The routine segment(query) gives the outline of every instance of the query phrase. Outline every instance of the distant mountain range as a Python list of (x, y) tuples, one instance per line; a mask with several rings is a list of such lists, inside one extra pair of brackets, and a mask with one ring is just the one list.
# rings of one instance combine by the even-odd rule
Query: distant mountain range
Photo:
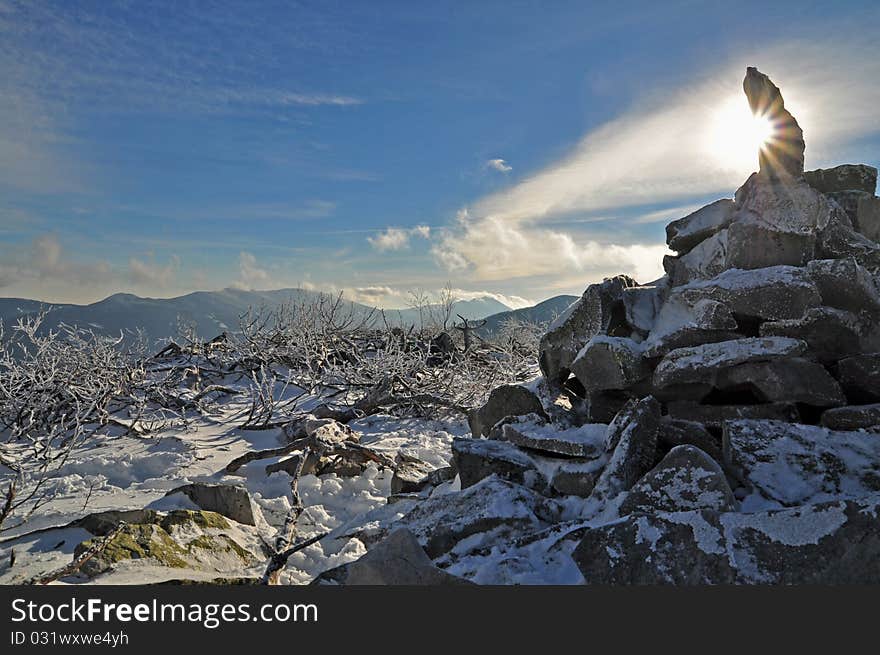
[(479, 331), (485, 335), (490, 335), (496, 332), (502, 325), (511, 320), (515, 321), (540, 324), (551, 321), (568, 308), (579, 297), (568, 295), (556, 296), (530, 307), (504, 311), (486, 317), (486, 325)]
[[(64, 324), (89, 328), (100, 334), (134, 336), (139, 328), (151, 343), (177, 335), (180, 322), (194, 325), (200, 338), (210, 339), (225, 331), (237, 331), (240, 317), (250, 309), (276, 307), (281, 304), (314, 301), (327, 294), (303, 289), (286, 289), (270, 291), (248, 291), (229, 288), (221, 291), (197, 292), (174, 298), (162, 299), (142, 298), (131, 294), (119, 293), (89, 305), (46, 303), (28, 299), (0, 298), (0, 318), (7, 327), (23, 315), (37, 313), (41, 307), (49, 310), (44, 326), (46, 330)], [(456, 321), (458, 315), (470, 319), (488, 319), (483, 333), (491, 333), (507, 319), (534, 321), (550, 320), (577, 298), (573, 296), (558, 296), (529, 308), (514, 310), (493, 298), (487, 296), (455, 303), (453, 314)], [(385, 310), (386, 321), (394, 325), (418, 325), (420, 320), (417, 308)], [(382, 320), (373, 307), (345, 300), (343, 310), (359, 317), (366, 317), (372, 314), (377, 326)]]

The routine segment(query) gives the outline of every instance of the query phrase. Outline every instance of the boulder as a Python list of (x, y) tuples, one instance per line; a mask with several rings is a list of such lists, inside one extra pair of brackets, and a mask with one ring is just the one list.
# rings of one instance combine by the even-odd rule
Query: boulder
[(546, 482), (538, 471), (533, 460), (514, 445), (505, 441), (479, 439), (455, 438), (452, 445), (452, 454), (461, 482), (461, 488), (465, 489), (492, 475), (520, 484), (527, 484), (533, 488), (546, 486)]
[[(120, 563), (134, 560), (174, 569), (195, 569), (215, 573), (231, 573), (256, 564), (257, 560), (253, 554), (227, 534), (231, 526), (222, 515), (211, 511), (196, 511), (179, 509), (164, 513), (148, 510), (135, 522), (127, 522), (116, 536), (95, 555), (86, 561), (79, 569), (90, 578), (110, 570)], [(74, 559), (93, 548), (100, 539), (96, 538), (81, 542), (74, 548)], [(100, 538), (109, 534), (110, 530), (104, 531), (101, 526), (96, 536)], [(129, 514), (128, 519), (137, 518)]]
[(519, 447), (528, 449), (545, 455), (554, 456), (595, 458), (603, 453), (607, 424), (591, 423), (564, 429), (548, 424), (535, 415), (531, 415), (503, 423), (490, 434), (490, 438), (509, 442)]
[(412, 493), (420, 491), (429, 484), (428, 475), (434, 468), (420, 459), (402, 451), (398, 451), (395, 460), (396, 466), (391, 481), (391, 494)]
[(863, 405), (853, 405), (829, 409), (822, 413), (821, 424), (829, 429), (846, 431), (861, 430), (867, 430), (876, 431), (880, 430), (880, 403)]
[(646, 358), (661, 357), (674, 349), (706, 343), (735, 339), (739, 336), (735, 331), (739, 326), (729, 307), (722, 303), (708, 298), (697, 300), (693, 305), (686, 303), (679, 295), (675, 295), (663, 305), (652, 330), (643, 344), (643, 352)]
[(502, 385), (492, 390), (487, 401), (482, 407), (472, 410), (468, 413), (468, 421), (473, 437), (488, 436), (493, 427), (501, 420), (509, 416), (521, 416), (529, 414), (536, 414), (546, 419), (547, 415), (538, 396), (531, 391), (520, 385)]
[(597, 334), (607, 334), (611, 336), (629, 336), (631, 329), (626, 322), (625, 310), (622, 299), (624, 289), (639, 286), (634, 280), (626, 276), (617, 276), (605, 280), (601, 283), (590, 285), (579, 300), (574, 303), (552, 324), (542, 338), (539, 345), (539, 365), (544, 376), (552, 383), (561, 384), (569, 377), (571, 363), (586, 343)]
[(816, 235), (811, 231), (782, 229), (754, 215), (743, 213), (728, 228), (724, 268), (747, 269), (758, 269), (778, 265), (802, 266), (815, 257)]
[(760, 402), (779, 402), (798, 403), (818, 407), (833, 407), (845, 404), (846, 399), (840, 386), (821, 364), (801, 358), (792, 358), (761, 362), (750, 362), (719, 371), (712, 386), (723, 392), (749, 392)]
[(852, 258), (836, 259), (816, 260), (809, 262), (807, 269), (818, 289), (825, 305), (842, 309), (855, 313), (867, 312), (874, 318), (880, 317), (880, 291), (872, 274)]
[(797, 407), (789, 403), (705, 405), (689, 401), (673, 401), (666, 404), (668, 417), (673, 420), (680, 420), (700, 423), (710, 429), (719, 429), (728, 421), (742, 419), (767, 419), (783, 421), (797, 421), (800, 417)]
[(844, 310), (826, 307), (818, 307), (808, 310), (803, 318), (763, 323), (760, 327), (760, 336), (765, 337), (786, 337), (799, 339), (805, 342), (809, 353), (823, 362), (832, 362), (861, 351), (861, 339), (863, 328), (858, 317), (852, 313)]
[(572, 556), (588, 584), (666, 584), (689, 585), (718, 584), (867, 584), (880, 582), (880, 523), (877, 518), (880, 507), (880, 496), (875, 495), (857, 500), (827, 502), (815, 505), (746, 514), (705, 510), (651, 515), (632, 515), (621, 521), (587, 530)]
[(662, 307), (668, 292), (669, 284), (668, 278), (664, 277), (648, 285), (625, 288), (622, 293), (622, 299), (625, 311), (626, 322), (637, 332), (644, 336), (650, 332)]
[(670, 249), (682, 255), (686, 254), (698, 244), (707, 239), (727, 226), (731, 220), (736, 207), (731, 199), (722, 199), (708, 205), (683, 218), (668, 224), (666, 228), (666, 241)]
[(880, 245), (866, 236), (847, 225), (835, 222), (821, 233), (817, 249), (818, 257), (826, 259), (837, 259), (852, 258), (861, 265), (874, 271), (880, 268)]
[(809, 308), (821, 305), (821, 298), (816, 284), (804, 268), (780, 265), (760, 269), (748, 270), (730, 269), (710, 280), (698, 281), (677, 288), (672, 291), (669, 302), (676, 302), (683, 306), (695, 306), (699, 301), (709, 299), (726, 305), (735, 316), (764, 320), (800, 319)]
[(627, 389), (649, 376), (650, 370), (644, 358), (641, 345), (626, 337), (611, 337), (603, 335), (598, 335), (590, 340), (578, 354), (570, 366), (572, 372), (581, 383), (587, 392), (606, 390), (620, 390)]
[(550, 482), (551, 488), (558, 493), (564, 495), (583, 497), (584, 498), (589, 497), (595, 486), (599, 471), (593, 470), (588, 470), (584, 467), (579, 467), (564, 465), (555, 471)]
[(833, 431), (823, 427), (772, 421), (743, 420), (726, 422), (723, 432), (723, 453), (725, 468), (749, 489), (759, 493), (761, 497), (786, 506), (802, 505), (836, 499), (864, 496), (880, 491), (880, 441), (875, 434), (861, 432)]
[(670, 352), (664, 357), (655, 369), (653, 381), (656, 389), (661, 389), (679, 384), (695, 384), (704, 383), (714, 387), (720, 372), (728, 368), (751, 362), (765, 362), (785, 358), (797, 357), (805, 352), (806, 344), (800, 340), (783, 337), (765, 337), (763, 338), (746, 338), (677, 349)]
[(168, 492), (166, 496), (178, 493), (186, 495), (195, 505), (204, 510), (211, 511), (246, 525), (256, 525), (250, 496), (246, 488), (242, 486), (222, 484), (192, 483), (175, 488)]
[(839, 205), (801, 180), (789, 178), (785, 179), (775, 179), (760, 175), (752, 175), (737, 192), (736, 201), (738, 211), (735, 221), (741, 218), (754, 219), (771, 229), (784, 233), (801, 235), (805, 237), (814, 237), (833, 223), (852, 227), (845, 213)]
[(722, 461), (721, 440), (713, 435), (700, 423), (672, 418), (668, 416), (663, 416), (660, 421), (658, 428), (657, 447), (658, 459), (666, 455), (669, 451), (678, 446), (689, 445), (699, 448), (717, 462)]
[(520, 485), (501, 479), (496, 476), (491, 476), (459, 492), (432, 497), (419, 504), (396, 523), (397, 527), (407, 528), (414, 534), (430, 558), (434, 559), (453, 549), (462, 540), (480, 533), (491, 533), (495, 543), (546, 527), (549, 522), (559, 521), (560, 508), (556, 502), (543, 497)]
[(676, 512), (705, 509), (722, 512), (735, 510), (736, 504), (735, 498), (719, 464), (705, 452), (692, 445), (681, 445), (674, 448), (652, 469), (634, 485), (620, 507), (620, 514), (668, 512)]
[(627, 404), (609, 425), (606, 441), (606, 451), (612, 453), (607, 465), (597, 480), (591, 496), (601, 500), (608, 500), (631, 488), (653, 465), (656, 450), (658, 426), (660, 419), (660, 405), (652, 396), (638, 401), (633, 401)]
[(728, 261), (728, 242), (729, 232), (727, 228), (714, 234), (691, 249), (688, 253), (675, 257), (666, 256), (663, 261), (664, 269), (672, 287), (680, 286), (694, 280), (709, 279), (729, 268)]
[(829, 194), (829, 197), (839, 204), (846, 213), (852, 224), (853, 228), (869, 239), (875, 242), (880, 241), (880, 199), (872, 194), (861, 191), (843, 191)]
[(838, 378), (849, 398), (856, 402), (880, 402), (880, 353), (874, 352), (855, 355), (841, 360), (838, 364)]
[(398, 528), (357, 560), (321, 573), (310, 584), (332, 584), (349, 586), (364, 585), (466, 585), (472, 584), (461, 578), (449, 574), (436, 567), (427, 555), (411, 531)]
[(828, 169), (818, 169), (804, 173), (804, 179), (812, 187), (818, 191), (825, 194), (844, 191), (855, 190), (868, 193), (872, 195), (876, 192), (876, 188), (878, 172), (876, 168), (862, 164), (846, 164)]
[(764, 73), (760, 73), (755, 67), (748, 67), (743, 83), (743, 89), (747, 97), (752, 113), (769, 121), (773, 127), (773, 137), (762, 145), (759, 152), (760, 174), (772, 178), (798, 178), (803, 175), (805, 145), (802, 131), (793, 115), (786, 110), (781, 92)]

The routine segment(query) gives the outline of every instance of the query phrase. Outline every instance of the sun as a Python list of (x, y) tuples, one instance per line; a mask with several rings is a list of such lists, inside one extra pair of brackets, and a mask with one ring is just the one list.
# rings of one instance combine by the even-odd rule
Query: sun
[(722, 104), (713, 114), (706, 146), (727, 168), (746, 169), (750, 167), (755, 170), (758, 165), (758, 153), (773, 138), (774, 130), (772, 122), (765, 116), (757, 116), (752, 114), (746, 101), (741, 96), (733, 96)]

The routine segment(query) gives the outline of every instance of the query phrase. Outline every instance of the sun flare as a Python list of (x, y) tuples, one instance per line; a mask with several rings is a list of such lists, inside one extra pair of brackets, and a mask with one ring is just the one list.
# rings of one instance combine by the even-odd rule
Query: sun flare
[(754, 116), (745, 101), (740, 97), (734, 96), (720, 106), (713, 116), (707, 145), (710, 151), (728, 166), (740, 169), (755, 168), (758, 164), (758, 152), (773, 136), (773, 126), (767, 116)]

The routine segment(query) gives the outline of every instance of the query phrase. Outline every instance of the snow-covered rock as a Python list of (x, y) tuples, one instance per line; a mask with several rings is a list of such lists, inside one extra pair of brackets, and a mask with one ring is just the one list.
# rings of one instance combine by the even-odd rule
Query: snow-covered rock
[(579, 300), (572, 304), (548, 329), (542, 338), (539, 347), (539, 365), (544, 376), (552, 383), (562, 383), (569, 377), (571, 363), (587, 342), (598, 334), (607, 334), (613, 336), (628, 336), (631, 330), (626, 323), (626, 314), (622, 299), (624, 289), (638, 286), (637, 281), (622, 275), (606, 279), (602, 283), (590, 285)]
[(589, 423), (578, 427), (562, 428), (548, 424), (535, 415), (502, 424), (500, 430), (493, 432), (490, 438), (503, 440), (527, 449), (552, 456), (563, 456), (595, 458), (603, 452), (607, 425), (596, 423)]
[(733, 200), (723, 199), (714, 202), (698, 210), (683, 218), (668, 224), (666, 228), (666, 242), (670, 249), (677, 252), (681, 255), (686, 254), (698, 244), (727, 226), (732, 218), (735, 208)]
[(767, 337), (763, 338), (745, 338), (736, 340), (705, 344), (671, 351), (663, 358), (654, 371), (654, 387), (660, 389), (673, 385), (702, 383), (714, 385), (720, 372), (728, 368), (751, 362), (765, 362), (777, 359), (801, 356), (806, 350), (806, 344), (802, 341), (785, 337)]
[(736, 501), (720, 466), (713, 458), (695, 446), (682, 445), (674, 448), (652, 469), (634, 485), (620, 507), (620, 514), (668, 512), (674, 512), (705, 509), (721, 511), (735, 510)]
[(615, 523), (587, 530), (572, 556), (588, 584), (868, 584), (880, 582), (880, 494), (854, 500), (836, 501), (788, 509), (764, 511), (747, 514), (704, 510), (650, 515), (631, 515)]
[(626, 321), (634, 330), (643, 336), (650, 332), (663, 305), (669, 289), (669, 280), (666, 276), (649, 284), (623, 289), (622, 296), (625, 311)]
[(844, 164), (828, 169), (819, 169), (804, 172), (804, 179), (812, 187), (818, 191), (825, 194), (842, 191), (855, 190), (872, 194), (876, 192), (878, 172), (876, 168), (862, 164)]
[(804, 316), (798, 319), (767, 322), (759, 327), (761, 337), (786, 337), (799, 339), (806, 342), (809, 353), (824, 362), (833, 362), (861, 351), (862, 335), (865, 328), (858, 316), (848, 311), (827, 307), (819, 307), (808, 310)]
[(850, 220), (855, 230), (874, 242), (880, 241), (880, 198), (864, 191), (850, 190), (831, 193), (827, 196), (839, 204)]
[(502, 385), (492, 390), (488, 399), (484, 405), (479, 408), (471, 410), (468, 415), (468, 421), (474, 437), (488, 436), (494, 426), (503, 419), (510, 416), (521, 416), (531, 414), (536, 414), (544, 418), (547, 416), (540, 399), (537, 395), (522, 385)]
[(765, 320), (799, 319), (810, 308), (822, 304), (817, 286), (804, 268), (783, 265), (750, 270), (730, 269), (709, 280), (697, 281), (674, 289), (669, 300), (680, 299), (685, 306), (693, 306), (701, 300), (708, 299), (725, 304), (734, 315)]
[(369, 585), (464, 585), (469, 584), (466, 580), (449, 574), (436, 567), (427, 555), (412, 532), (402, 528), (394, 531), (360, 558), (352, 562), (321, 573), (312, 583), (319, 585), (342, 585), (346, 586)]
[(620, 493), (628, 490), (652, 467), (656, 453), (657, 435), (660, 418), (660, 405), (653, 397), (647, 397), (637, 402), (633, 401), (625, 406), (608, 427), (608, 434), (606, 440), (606, 450), (612, 453), (609, 461), (596, 483), (591, 497), (601, 500), (610, 500)]
[(533, 459), (523, 452), (515, 445), (506, 441), (479, 439), (455, 438), (452, 445), (452, 454), (458, 471), (462, 489), (468, 488), (493, 475), (520, 484), (526, 484), (534, 489), (546, 486), (546, 482), (538, 471)]
[(880, 317), (880, 290), (874, 277), (870, 272), (851, 258), (839, 259), (813, 260), (806, 266), (810, 276), (815, 283), (825, 305), (857, 313), (867, 311), (875, 320)]
[(744, 420), (725, 423), (723, 437), (723, 455), (725, 468), (746, 486), (764, 498), (784, 506), (794, 506), (842, 498), (860, 497), (880, 491), (880, 441), (875, 433), (835, 431), (823, 427), (788, 423), (777, 421), (754, 421)]
[(829, 409), (822, 413), (821, 424), (833, 430), (851, 431), (856, 430), (865, 430), (880, 431), (880, 403), (861, 405), (852, 405)]
[(644, 358), (642, 345), (629, 338), (598, 335), (590, 340), (578, 354), (570, 366), (572, 372), (587, 392), (603, 390), (620, 390), (629, 388), (650, 375), (650, 371)]
[(540, 529), (559, 518), (560, 508), (555, 502), (541, 496), (518, 484), (491, 476), (460, 492), (432, 497), (417, 506), (396, 523), (398, 527), (405, 527), (414, 534), (432, 560), (451, 550), (462, 540), (480, 533), (492, 533), (492, 538), (501, 539)]

